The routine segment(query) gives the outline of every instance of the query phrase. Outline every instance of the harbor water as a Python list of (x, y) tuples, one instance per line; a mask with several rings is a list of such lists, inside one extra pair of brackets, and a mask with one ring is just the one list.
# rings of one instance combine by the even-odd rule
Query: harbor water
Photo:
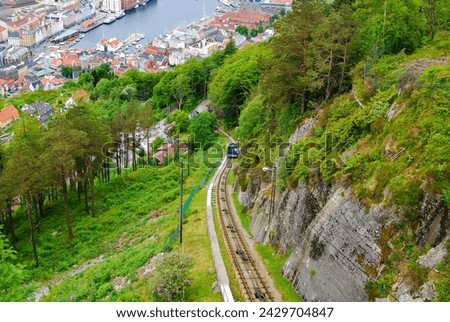
[(104, 37), (110, 38), (115, 37), (124, 40), (134, 32), (143, 33), (146, 37), (141, 41), (146, 43), (150, 41), (156, 36), (163, 34), (172, 30), (179, 26), (187, 25), (202, 18), (205, 15), (211, 15), (220, 3), (218, 0), (150, 0), (146, 5), (142, 5), (135, 9), (128, 11), (126, 15), (110, 24), (104, 24), (86, 33), (84, 38), (79, 41), (74, 47), (81, 48), (95, 48), (98, 41)]

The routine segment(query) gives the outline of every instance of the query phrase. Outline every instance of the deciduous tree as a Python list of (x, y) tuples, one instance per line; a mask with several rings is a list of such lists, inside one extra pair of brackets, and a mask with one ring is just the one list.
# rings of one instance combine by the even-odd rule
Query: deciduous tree
[(214, 114), (207, 112), (202, 112), (192, 119), (189, 130), (193, 138), (195, 143), (202, 148), (206, 147), (208, 143), (214, 142), (217, 135), (214, 130), (217, 124), (217, 120)]

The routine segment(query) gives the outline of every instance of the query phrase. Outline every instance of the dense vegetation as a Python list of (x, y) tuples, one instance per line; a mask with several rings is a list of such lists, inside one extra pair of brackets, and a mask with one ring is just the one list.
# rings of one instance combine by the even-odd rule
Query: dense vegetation
[[(92, 71), (83, 71), (77, 82), (70, 81), (57, 91), (24, 93), (1, 101), (2, 106), (12, 104), (18, 107), (41, 100), (51, 103), (60, 113), (43, 126), (33, 119), (22, 116), (12, 129), (15, 134), (12, 142), (1, 148), (0, 198), (2, 203), (0, 249), (0, 300), (26, 300), (43, 283), (53, 283), (52, 291), (45, 300), (152, 300), (152, 292), (136, 272), (152, 256), (165, 249), (165, 239), (175, 224), (177, 168), (173, 166), (153, 168), (150, 153), (146, 158), (137, 146), (136, 127), (147, 133), (151, 126), (175, 109), (169, 120), (174, 123), (172, 134), (201, 149), (217, 138), (213, 130), (217, 123), (216, 117), (208, 112), (190, 120), (188, 115), (200, 102), (208, 98), (226, 127), (235, 132), (245, 153), (237, 179), (243, 189), (250, 176), (260, 175), (262, 166), (273, 164), (277, 149), (306, 117), (313, 117), (318, 120), (312, 133), (293, 145), (281, 174), (284, 188), (296, 186), (301, 179), (311, 184), (319, 180), (335, 183), (346, 182), (369, 206), (381, 202), (398, 206), (404, 219), (394, 237), (390, 255), (384, 258), (387, 269), (367, 290), (371, 298), (384, 296), (398, 274), (415, 274), (423, 279), (429, 273), (416, 267), (417, 257), (426, 251), (413, 243), (419, 204), (426, 193), (438, 194), (450, 204), (449, 52), (450, 0), (338, 0), (334, 1), (304, 0), (294, 2), (292, 11), (273, 24), (278, 34), (265, 43), (249, 45), (237, 52), (232, 39), (224, 49), (203, 60), (193, 59), (169, 72), (150, 74), (132, 70), (117, 78), (105, 64)], [(64, 102), (80, 88), (87, 93), (87, 98), (78, 101), (76, 105), (63, 113)], [(448, 300), (448, 279), (436, 277), (438, 300)], [(71, 267), (88, 261), (98, 261), (96, 265), (68, 278)], [(200, 181), (206, 169), (201, 167), (191, 175), (191, 187)], [(447, 259), (438, 264), (442, 272), (450, 273)], [(194, 278), (193, 293), (200, 294), (202, 286)], [(187, 294), (188, 300), (211, 299), (203, 294), (194, 299)], [(123, 277), (125, 285), (119, 289), (114, 288)], [(409, 254), (405, 259), (399, 256), (406, 248)], [(156, 139), (155, 146), (163, 144), (163, 139)], [(202, 270), (211, 282), (214, 277)], [(113, 153), (123, 148), (125, 153)]]
[[(250, 90), (244, 89), (244, 102), (224, 115), (229, 117), (229, 124), (238, 123), (237, 134), (243, 142), (244, 157), (237, 175), (241, 188), (245, 189), (251, 177), (261, 176), (261, 166), (271, 165), (282, 152), (289, 137), (304, 119), (314, 117), (317, 121), (311, 133), (294, 144), (279, 170), (283, 189), (296, 186), (300, 180), (310, 185), (323, 181), (336, 185), (350, 186), (358, 197), (369, 207), (381, 203), (395, 206), (402, 219), (400, 225), (386, 229), (391, 244), (383, 246), (382, 263), (387, 266), (376, 282), (369, 282), (366, 289), (370, 299), (387, 296), (398, 275), (415, 282), (417, 287), (430, 278), (437, 284), (437, 299), (448, 301), (448, 259), (437, 265), (443, 274), (437, 275), (417, 263), (418, 257), (429, 249), (418, 246), (415, 234), (420, 223), (419, 215), (424, 198), (428, 193), (449, 203), (450, 187), (450, 110), (449, 53), (450, 1), (438, 1), (334, 1), (331, 5), (326, 1), (296, 1), (292, 12), (274, 25), (279, 33), (264, 46), (266, 60), (261, 59), (253, 70), (258, 76)], [(226, 64), (222, 70), (232, 67)]]

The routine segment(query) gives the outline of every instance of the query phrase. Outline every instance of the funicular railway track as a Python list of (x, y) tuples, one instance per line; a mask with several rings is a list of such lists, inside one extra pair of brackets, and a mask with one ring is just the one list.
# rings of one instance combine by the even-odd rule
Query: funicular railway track
[(232, 165), (232, 160), (228, 157), (218, 177), (216, 189), (216, 200), (218, 215), (228, 254), (232, 261), (233, 267), (236, 274), (243, 298), (247, 301), (258, 302), (270, 302), (275, 300), (269, 289), (270, 289), (262, 273), (259, 271), (258, 266), (253, 257), (240, 226), (237, 222), (237, 217), (233, 214), (234, 208), (228, 191), (227, 178)]

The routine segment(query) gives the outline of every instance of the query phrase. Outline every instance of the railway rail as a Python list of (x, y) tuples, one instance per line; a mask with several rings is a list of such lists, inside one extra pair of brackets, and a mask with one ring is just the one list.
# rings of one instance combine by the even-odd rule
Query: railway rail
[(232, 166), (232, 161), (229, 157), (226, 161), (219, 174), (215, 190), (217, 210), (221, 228), (228, 254), (232, 262), (241, 291), (242, 296), (246, 301), (259, 302), (269, 302), (276, 301), (264, 276), (259, 270), (259, 266), (253, 257), (252, 253), (241, 229), (240, 223), (237, 222), (237, 217), (234, 213), (234, 206), (231, 201), (227, 183), (228, 174)]

